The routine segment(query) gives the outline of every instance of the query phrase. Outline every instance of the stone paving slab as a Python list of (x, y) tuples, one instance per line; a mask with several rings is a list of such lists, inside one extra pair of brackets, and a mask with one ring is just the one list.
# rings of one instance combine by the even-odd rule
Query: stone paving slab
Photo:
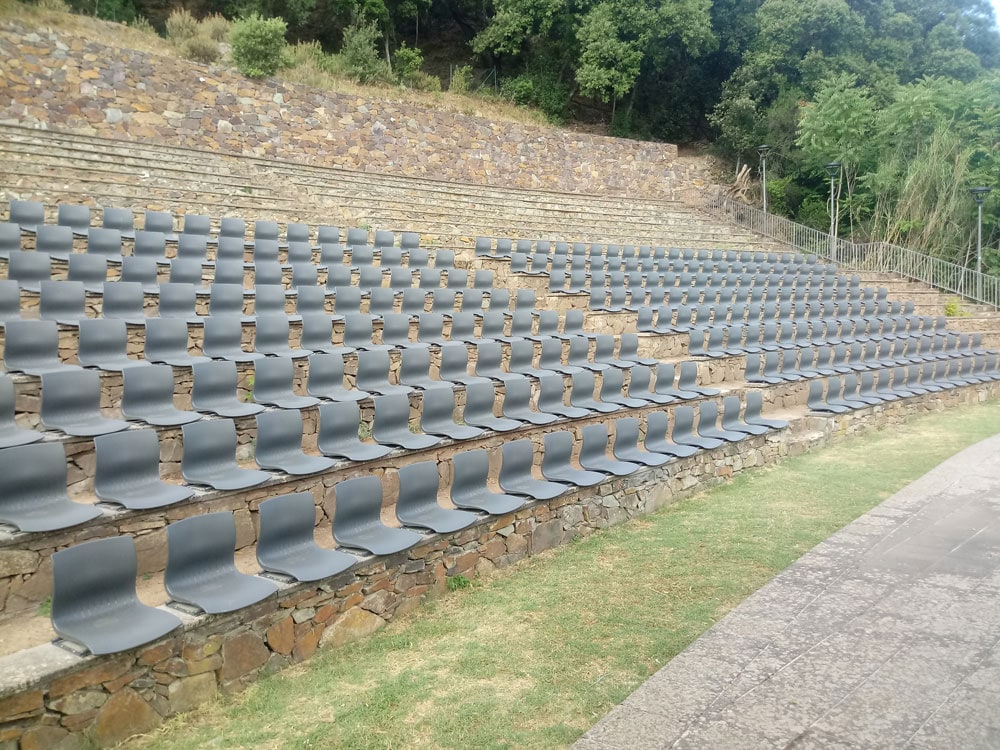
[(1000, 438), (999, 434), (956, 455), (814, 548), (732, 611), (599, 722), (574, 745), (575, 750), (712, 749), (787, 748), (797, 750), (868, 750), (872, 748), (995, 750), (1000, 747)]

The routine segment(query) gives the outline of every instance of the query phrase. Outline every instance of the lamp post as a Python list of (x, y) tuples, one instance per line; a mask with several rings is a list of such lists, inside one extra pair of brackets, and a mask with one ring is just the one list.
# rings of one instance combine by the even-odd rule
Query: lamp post
[(760, 158), (761, 168), (762, 189), (763, 203), (763, 212), (767, 214), (767, 192), (766, 169), (766, 160), (771, 148), (768, 144), (762, 144), (756, 148)]
[(840, 174), (842, 166), (842, 162), (832, 162), (825, 165), (825, 168), (830, 178), (830, 256), (834, 264), (837, 260), (836, 245), (836, 223), (837, 205), (835, 189), (835, 180)]
[(990, 187), (981, 186), (970, 189), (970, 192), (976, 202), (978, 211), (977, 234), (977, 258), (976, 262), (977, 282), (977, 302), (982, 302), (982, 208), (984, 200), (991, 191)]

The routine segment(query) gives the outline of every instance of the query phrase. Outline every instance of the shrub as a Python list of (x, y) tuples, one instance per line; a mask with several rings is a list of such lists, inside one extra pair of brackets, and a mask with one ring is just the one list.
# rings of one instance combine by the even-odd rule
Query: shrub
[(216, 42), (221, 42), (225, 41), (228, 35), (230, 27), (230, 21), (220, 14), (212, 14), (202, 19), (200, 23), (202, 33), (210, 39)]
[(434, 92), (441, 92), (441, 81), (437, 76), (425, 73), (422, 71), (418, 71), (410, 77), (407, 84), (410, 88), (421, 91)]
[(179, 8), (172, 11), (165, 23), (166, 33), (167, 39), (175, 44), (179, 45), (189, 39), (193, 38), (198, 33), (198, 22), (190, 12), (183, 8)]
[(243, 74), (252, 78), (263, 78), (274, 74), (283, 64), (286, 45), (285, 36), (287, 26), (285, 21), (280, 18), (263, 19), (258, 13), (234, 22), (230, 34), (233, 61)]
[(569, 100), (569, 86), (559, 81), (558, 72), (549, 67), (542, 66), (537, 69), (529, 71), (514, 77), (505, 79), (501, 82), (500, 90), (501, 96), (517, 104), (524, 106), (535, 106), (542, 110), (549, 121), (559, 125), (564, 119), (566, 106)]
[(350, 76), (360, 83), (369, 83), (388, 80), (388, 68), (384, 60), (380, 57), (376, 44), (381, 35), (374, 24), (355, 24), (344, 30), (341, 54), (347, 71)]
[(470, 66), (467, 65), (455, 68), (452, 72), (451, 80), (449, 86), (449, 91), (459, 94), (466, 94), (471, 90), (473, 81), (473, 71)]
[(45, 11), (67, 13), (71, 12), (70, 6), (63, 0), (38, 0), (37, 4), (40, 9)]
[(215, 62), (219, 59), (221, 52), (217, 42), (200, 32), (199, 34), (184, 41), (180, 46), (181, 54), (188, 59), (205, 64), (210, 64)]
[(501, 84), (500, 92), (503, 97), (518, 105), (526, 106), (533, 103), (535, 98), (534, 83), (530, 77), (525, 75), (520, 75), (512, 78), (504, 79)]
[(148, 34), (156, 34), (156, 30), (146, 17), (141, 15), (136, 17), (133, 21), (127, 24), (132, 28), (141, 33)]
[(423, 56), (421, 50), (417, 48), (410, 48), (404, 43), (395, 53), (393, 63), (393, 71), (396, 77), (397, 81), (403, 84), (409, 84), (412, 79), (418, 74), (423, 63)]

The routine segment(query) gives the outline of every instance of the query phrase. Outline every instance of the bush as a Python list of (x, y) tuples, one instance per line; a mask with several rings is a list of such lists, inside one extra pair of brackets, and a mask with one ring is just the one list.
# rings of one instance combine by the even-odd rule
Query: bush
[(221, 52), (217, 42), (200, 32), (199, 34), (184, 41), (180, 46), (181, 54), (188, 59), (205, 64), (210, 64), (215, 62), (219, 59)]
[(202, 19), (200, 23), (201, 33), (211, 40), (217, 42), (221, 42), (225, 41), (228, 35), (230, 27), (230, 21), (220, 14), (212, 14)]
[(393, 63), (393, 71), (398, 82), (407, 86), (419, 71), (423, 63), (423, 56), (421, 50), (416, 48), (410, 48), (404, 43), (395, 53)]
[(286, 45), (285, 38), (287, 27), (286, 22), (280, 18), (263, 19), (258, 13), (234, 22), (230, 34), (233, 61), (243, 74), (252, 78), (263, 78), (274, 74), (283, 64)]
[(501, 96), (517, 104), (524, 106), (535, 106), (542, 110), (548, 120), (556, 124), (563, 122), (570, 91), (567, 85), (559, 81), (557, 72), (542, 67), (502, 81), (500, 89)]
[(416, 71), (406, 83), (410, 88), (421, 91), (434, 92), (441, 92), (441, 81), (437, 76), (425, 73), (422, 71)]
[(38, 8), (45, 11), (67, 13), (71, 12), (70, 6), (63, 0), (38, 0)]
[(141, 15), (136, 17), (133, 21), (127, 24), (132, 28), (141, 33), (148, 34), (156, 34), (156, 30), (146, 17)]
[(525, 75), (520, 75), (512, 78), (504, 79), (501, 84), (500, 90), (501, 96), (516, 104), (524, 106), (532, 104), (535, 98), (534, 83), (530, 77)]
[(470, 92), (473, 82), (473, 71), (470, 66), (467, 65), (455, 68), (452, 72), (451, 81), (449, 85), (449, 91), (459, 94), (465, 94)]
[(194, 37), (198, 31), (198, 22), (190, 12), (183, 8), (179, 8), (172, 11), (165, 23), (167, 39), (175, 44), (180, 45), (184, 42)]
[(374, 24), (355, 24), (344, 30), (341, 54), (347, 71), (350, 76), (360, 83), (369, 83), (389, 80), (388, 67), (379, 54), (376, 44), (381, 35), (377, 28)]

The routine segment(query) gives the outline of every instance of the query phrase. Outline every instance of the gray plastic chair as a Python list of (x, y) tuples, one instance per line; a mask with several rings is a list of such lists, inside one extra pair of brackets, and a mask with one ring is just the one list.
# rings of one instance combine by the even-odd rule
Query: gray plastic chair
[(451, 533), (470, 526), (480, 518), (477, 514), (462, 510), (443, 508), (437, 501), (440, 483), (437, 461), (427, 461), (413, 464), (400, 468), (398, 472), (399, 493), (396, 504), (396, 516), (403, 525), (429, 529), (438, 533)]
[(78, 358), (81, 366), (108, 371), (123, 371), (131, 369), (148, 367), (150, 363), (144, 360), (130, 358), (127, 353), (128, 337), (125, 321), (113, 319), (88, 319), (79, 321)]
[(569, 489), (568, 485), (544, 479), (536, 479), (532, 474), (532, 463), (536, 451), (531, 440), (523, 439), (504, 443), (501, 449), (502, 461), (498, 481), (502, 491), (515, 495), (521, 495), (537, 500), (550, 500), (563, 494)]
[(383, 496), (381, 481), (375, 477), (358, 477), (335, 484), (334, 489), (336, 498), (333, 523), (333, 536), (339, 544), (349, 548), (365, 550), (376, 555), (389, 555), (408, 549), (423, 540), (422, 535), (414, 531), (386, 526), (381, 520)]
[(744, 420), (747, 424), (765, 427), (769, 429), (782, 429), (788, 426), (788, 422), (783, 420), (774, 420), (766, 419), (761, 416), (762, 408), (762, 396), (760, 392), (755, 390), (748, 390), (745, 394), (746, 406), (744, 416)]
[(699, 448), (691, 445), (678, 444), (667, 438), (668, 418), (666, 412), (652, 412), (646, 415), (646, 433), (643, 444), (645, 449), (650, 452), (660, 453), (677, 458), (683, 458), (699, 453)]
[(372, 436), (380, 444), (415, 450), (429, 448), (441, 442), (440, 437), (410, 431), (409, 420), (409, 397), (405, 394), (391, 394), (374, 398), (374, 416), (372, 426)]
[(202, 261), (195, 258), (173, 258), (170, 262), (170, 268), (168, 277), (168, 281), (172, 283), (188, 283), (200, 288), (203, 284), (204, 279)]
[(317, 442), (318, 449), (323, 455), (337, 457), (358, 462), (374, 460), (393, 452), (391, 447), (374, 443), (362, 442), (359, 436), (359, 428), (361, 424), (361, 412), (356, 402), (337, 402), (329, 404), (322, 404), (318, 407), (319, 423)]
[(259, 404), (243, 401), (238, 398), (238, 373), (235, 363), (228, 361), (207, 361), (194, 364), (192, 370), (191, 402), (195, 411), (213, 413), (223, 417), (234, 418), (250, 416), (263, 411), (264, 407)]
[(455, 399), (454, 390), (448, 385), (440, 384), (427, 390), (422, 394), (421, 417), (421, 430), (429, 435), (446, 437), (455, 440), (468, 440), (479, 436), (483, 433), (482, 429), (466, 424), (459, 424), (454, 421)]
[(119, 431), (129, 427), (126, 421), (102, 417), (100, 409), (101, 391), (100, 378), (97, 372), (77, 369), (64, 371), (42, 373), (41, 378), (42, 387), (40, 415), (42, 423), (47, 429), (57, 429), (73, 436), (90, 437)]
[(409, 387), (423, 390), (435, 388), (442, 385), (442, 382), (430, 377), (430, 355), (428, 349), (410, 349), (402, 352), (398, 377), (401, 384)]
[(40, 288), (40, 283), (51, 280), (51, 257), (46, 253), (40, 252), (13, 251), (9, 253), (7, 273), (8, 279), (16, 281), (21, 289), (38, 292)]
[(355, 388), (347, 388), (344, 384), (344, 361), (342, 356), (338, 354), (330, 354), (319, 353), (309, 356), (308, 377), (306, 387), (307, 393), (312, 396), (333, 401), (358, 401), (371, 397), (371, 393)]
[[(289, 322), (301, 320), (301, 315), (294, 313), (290, 314), (286, 312), (286, 303), (288, 299), (283, 288), (276, 286), (264, 286), (257, 289), (254, 298), (254, 311), (251, 318), (257, 318), (274, 315), (285, 318)], [(312, 312), (323, 313), (323, 302), (321, 301), (318, 309)], [(317, 287), (310, 288), (320, 292), (321, 300), (323, 295), (322, 290)], [(301, 294), (298, 301), (301, 305)]]
[(712, 438), (722, 440), (726, 442), (737, 442), (747, 437), (748, 433), (740, 431), (728, 430), (718, 427), (719, 414), (718, 405), (711, 400), (700, 403), (697, 427), (697, 434), (704, 438)]
[(396, 296), (396, 292), (393, 288), (379, 287), (370, 290), (368, 310), (369, 314), (375, 316), (384, 316), (394, 314)]
[(73, 232), (70, 227), (54, 225), (42, 225), (37, 228), (36, 235), (36, 252), (46, 253), (51, 257), (65, 262), (73, 251)]
[(339, 356), (354, 352), (354, 348), (335, 345), (332, 342), (334, 317), (321, 313), (307, 313), (302, 315), (301, 327), (300, 348), (308, 352), (329, 354)]
[(166, 266), (170, 265), (170, 260), (166, 258), (166, 236), (162, 233), (143, 230), (139, 230), (134, 233), (134, 239), (131, 257), (150, 260), (157, 264)]
[(195, 214), (184, 214), (183, 217), (182, 235), (179, 239), (184, 239), (184, 235), (193, 236), (199, 236), (207, 238), (211, 233), (211, 221), (209, 215)]
[(484, 378), (506, 384), (511, 381), (523, 379), (523, 376), (507, 372), (502, 368), (503, 352), (501, 344), (494, 341), (484, 341), (476, 345), (476, 360), (474, 368), (475, 375), (480, 378)]
[[(236, 316), (245, 321), (255, 319), (258, 312), (259, 299), (255, 299), (255, 315), (244, 315), (244, 289), (241, 283), (227, 283), (219, 280), (217, 275), (215, 281), (209, 286), (209, 315), (217, 317), (224, 316)], [(190, 313), (194, 313), (195, 291), (191, 285), (191, 308)], [(161, 315), (163, 315), (162, 308), (164, 300), (163, 293), (168, 285), (162, 285), (161, 290)], [(279, 290), (282, 298), (282, 306), (284, 301), (283, 291)], [(175, 315), (171, 317), (181, 317)]]
[(207, 357), (235, 362), (250, 362), (266, 356), (259, 352), (247, 352), (242, 349), (243, 328), (241, 318), (236, 316), (209, 316), (204, 319), (204, 333), (202, 345), (203, 352)]
[(165, 365), (155, 365), (145, 368), (131, 368), (123, 371), (123, 385), (121, 401), (121, 412), (127, 420), (141, 421), (158, 426), (176, 426), (201, 419), (201, 415), (196, 412), (177, 409), (174, 404), (174, 378), (172, 368)]
[[(241, 257), (229, 258), (223, 256), (225, 243), (220, 248), (213, 276), (213, 285), (220, 284), (233, 285), (241, 289), (241, 297), (248, 293), (244, 290), (245, 274), (245, 266)], [(284, 289), (276, 287), (280, 292), (284, 297)], [(241, 241), (239, 253), (242, 255), (243, 250)], [(242, 304), (240, 310), (242, 313)]]
[(225, 511), (194, 516), (167, 525), (167, 564), (164, 576), (164, 585), (172, 601), (194, 606), (208, 614), (217, 614), (238, 610), (261, 601), (275, 593), (278, 587), (274, 582), (238, 572), (235, 563), (236, 527), (232, 513)]
[(584, 408), (567, 406), (563, 401), (566, 390), (563, 376), (558, 373), (549, 373), (538, 377), (539, 390), (537, 404), (539, 411), (571, 419), (578, 419), (587, 416), (592, 412)]
[(177, 244), (176, 259), (194, 260), (203, 265), (214, 265), (214, 262), (207, 262), (207, 237), (190, 234), (181, 234), (178, 238)]
[(39, 311), (39, 317), (43, 320), (51, 320), (67, 326), (77, 326), (81, 320), (86, 317), (86, 294), (83, 282), (77, 281), (58, 281), (46, 280), (40, 282)]
[(358, 355), (356, 382), (357, 388), (363, 391), (383, 395), (407, 395), (410, 391), (410, 387), (389, 383), (390, 359), (387, 351), (360, 351)]
[(253, 398), (257, 403), (276, 406), (282, 409), (301, 409), (316, 405), (319, 401), (316, 397), (299, 395), (294, 392), (295, 370), (293, 359), (286, 357), (269, 357), (255, 362), (254, 367)]
[(52, 626), (59, 637), (83, 646), (94, 655), (123, 652), (156, 640), (179, 628), (183, 623), (170, 613), (141, 603), (136, 594), (137, 560), (133, 539), (126, 535), (81, 543), (52, 554), (53, 590), (51, 608)]
[(668, 454), (659, 452), (653, 452), (640, 446), (639, 420), (635, 418), (623, 418), (615, 421), (615, 436), (612, 448), (612, 452), (615, 458), (622, 461), (649, 466), (660, 466), (671, 460), (672, 456)]
[(685, 361), (680, 364), (677, 385), (677, 392), (684, 398), (708, 397), (718, 395), (720, 390), (698, 385), (698, 364), (693, 361)]
[(694, 409), (690, 406), (680, 406), (673, 411), (674, 423), (672, 437), (673, 441), (678, 444), (694, 446), (706, 450), (712, 450), (726, 443), (721, 438), (703, 437), (695, 432), (694, 421)]
[(135, 237), (135, 225), (134, 214), (132, 209), (112, 207), (105, 207), (102, 211), (102, 226), (106, 229), (118, 231), (122, 237), (131, 239)]
[(173, 216), (170, 212), (154, 211), (148, 210), (145, 212), (144, 225), (144, 231), (150, 231), (164, 234), (168, 241), (176, 241), (178, 236), (174, 232), (174, 220)]
[(133, 510), (148, 510), (172, 505), (190, 498), (193, 494), (193, 488), (163, 482), (160, 478), (160, 449), (156, 431), (152, 429), (142, 429), (99, 436), (94, 438), (95, 456), (94, 486), (96, 495), (103, 501), (114, 503)]
[(36, 232), (37, 228), (45, 223), (44, 206), (43, 202), (13, 199), (9, 203), (9, 222), (19, 225), (21, 231), (32, 233)]
[(500, 432), (505, 432), (518, 429), (523, 426), (521, 422), (503, 417), (495, 417), (494, 412), (496, 400), (496, 392), (493, 384), (488, 381), (477, 380), (466, 383), (466, 401), (462, 419), (466, 424)]
[(516, 511), (524, 505), (525, 498), (491, 490), (488, 485), (489, 463), (489, 453), (485, 450), (480, 449), (455, 453), (452, 458), (452, 479), (449, 496), (456, 507), (473, 509), (495, 515), (502, 515)]
[(571, 384), (569, 401), (572, 406), (600, 413), (608, 413), (619, 410), (621, 406), (617, 404), (603, 402), (594, 398), (596, 384), (593, 372), (583, 371), (571, 375)]
[(638, 470), (642, 465), (628, 461), (623, 461), (607, 456), (609, 437), (606, 425), (602, 424), (591, 424), (583, 427), (581, 431), (581, 446), (579, 458), (580, 466), (584, 469), (603, 473), (607, 475), (624, 476)]
[(141, 284), (144, 294), (159, 295), (158, 273), (155, 260), (148, 258), (124, 256), (119, 282), (136, 282)]
[(605, 480), (606, 476), (602, 473), (578, 468), (572, 465), (571, 459), (573, 446), (575, 439), (571, 432), (554, 432), (544, 435), (544, 449), (540, 471), (543, 477), (548, 480), (581, 487), (593, 486)]
[(256, 321), (254, 343), (255, 352), (273, 357), (297, 359), (309, 356), (311, 350), (300, 348), (292, 348), (289, 344), (290, 330), (288, 318), (284, 313), (268, 315), (258, 315)]
[(0, 328), (2, 328), (5, 322), (9, 320), (16, 320), (20, 319), (21, 312), (20, 299), (20, 290), (16, 281), (5, 279), (0, 279)]
[[(172, 318), (182, 320), (189, 324), (199, 325), (204, 322), (204, 318), (196, 313), (197, 297), (196, 287), (192, 284), (180, 282), (169, 282), (159, 286), (158, 316), (162, 318)], [(214, 306), (215, 302), (221, 295), (221, 290), (210, 297), (210, 305)], [(236, 291), (240, 292), (239, 299), (242, 304), (242, 296), (241, 291), (238, 287)]]
[(144, 351), (146, 360), (155, 363), (163, 363), (180, 367), (189, 367), (195, 364), (211, 361), (206, 357), (199, 355), (193, 355), (189, 353), (189, 336), (188, 325), (184, 320), (164, 318), (149, 318), (146, 322), (146, 329)]
[(18, 426), (15, 421), (15, 391), (12, 379), (5, 375), (0, 375), (0, 449), (34, 443), (42, 438), (42, 434), (34, 430), (24, 429)]
[(327, 470), (335, 466), (335, 461), (329, 457), (308, 455), (302, 450), (303, 426), (301, 414), (297, 410), (282, 409), (257, 414), (257, 440), (255, 458), (258, 464), (265, 469), (279, 470), (295, 476), (319, 473)]
[(101, 511), (96, 507), (73, 502), (67, 497), (67, 461), (63, 446), (58, 441), (6, 448), (0, 451), (0, 523), (9, 524), (24, 532), (42, 532), (68, 528), (102, 516)]
[(505, 393), (502, 405), (502, 415), (506, 418), (529, 424), (540, 425), (550, 424), (558, 419), (558, 415), (532, 410), (531, 405), (531, 388), (530, 381), (525, 377), (507, 379), (505, 386)]
[(182, 427), (183, 445), (181, 472), (185, 480), (190, 483), (205, 485), (218, 490), (237, 490), (257, 486), (270, 479), (270, 474), (263, 471), (242, 468), (236, 464), (237, 436), (234, 422), (230, 418), (190, 423)]
[(278, 496), (262, 502), (259, 507), (259, 532), (256, 548), (257, 561), (265, 572), (287, 576), (299, 581), (317, 581), (334, 576), (348, 569), (358, 562), (358, 558), (339, 550), (326, 549), (315, 543), (314, 528), (316, 510), (313, 495), (301, 492)]
[(344, 314), (344, 329), (343, 340), (344, 346), (361, 351), (382, 352), (390, 352), (393, 347), (387, 344), (374, 344), (373, 317), (367, 314), (354, 312)]
[(602, 380), (599, 395), (600, 401), (604, 403), (615, 404), (628, 408), (640, 408), (648, 405), (651, 401), (641, 398), (637, 398), (627, 395), (624, 383), (624, 375), (623, 370), (616, 368), (602, 372)]
[(487, 379), (471, 377), (468, 372), (469, 355), (468, 348), (465, 343), (450, 342), (441, 346), (439, 352), (440, 362), (438, 376), (441, 381), (457, 385), (473, 382), (493, 383)]
[(762, 425), (749, 423), (740, 419), (740, 413), (742, 405), (738, 396), (728, 396), (723, 399), (723, 404), (721, 425), (724, 430), (732, 432), (741, 432), (750, 435), (758, 435), (763, 434), (769, 431), (768, 427)]
[(69, 257), (67, 275), (67, 281), (82, 283), (86, 292), (97, 294), (103, 294), (108, 272), (108, 262), (106, 258), (101, 256), (84, 254), (75, 254)]
[(55, 372), (80, 369), (74, 365), (62, 363), (59, 357), (59, 336), (55, 321), (26, 320), (9, 320), (5, 323), (4, 344), (4, 363), (7, 370), (37, 376), (47, 372)]
[(339, 244), (340, 240), (340, 228), (326, 225), (319, 225), (317, 228), (317, 241), (319, 245), (332, 244)]

